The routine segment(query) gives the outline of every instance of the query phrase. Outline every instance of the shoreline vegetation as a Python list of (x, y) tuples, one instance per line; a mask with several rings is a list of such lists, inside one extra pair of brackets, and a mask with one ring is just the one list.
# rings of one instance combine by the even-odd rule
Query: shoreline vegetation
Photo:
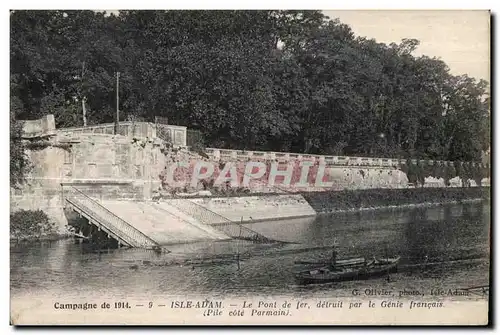
[(481, 198), (474, 198), (476, 199), (453, 200), (438, 202), (431, 202), (419, 203), (396, 205), (392, 205), (371, 207), (367, 207), (355, 208), (344, 210), (336, 210), (326, 211), (318, 213), (318, 215), (338, 214), (347, 213), (353, 213), (370, 211), (389, 210), (398, 210), (402, 209), (434, 207), (439, 206), (457, 204), (473, 203), (485, 201), (485, 199)]
[(490, 194), (490, 187), (462, 187), (460, 188), (425, 188), (391, 189), (377, 189), (349, 190), (329, 192), (320, 192), (302, 193), (302, 195), (311, 206), (318, 213), (333, 213), (363, 211), (369, 210), (389, 208), (409, 208), (423, 205), (428, 206), (451, 203), (458, 203), (475, 199), (480, 199), (489, 200)]
[[(475, 187), (471, 188), (429, 188), (407, 189), (372, 189), (341, 191), (317, 192), (303, 193), (301, 194), (319, 215), (326, 215), (340, 213), (351, 213), (380, 210), (393, 210), (424, 207), (432, 207), (445, 205), (477, 202), (490, 200), (490, 187)], [(41, 210), (19, 210), (12, 213), (10, 217), (10, 243), (53, 241), (74, 237), (74, 234), (69, 229), (60, 232), (46, 213)], [(282, 218), (268, 221), (284, 220), (292, 218)], [(249, 194), (244, 194), (243, 196), (256, 196)]]

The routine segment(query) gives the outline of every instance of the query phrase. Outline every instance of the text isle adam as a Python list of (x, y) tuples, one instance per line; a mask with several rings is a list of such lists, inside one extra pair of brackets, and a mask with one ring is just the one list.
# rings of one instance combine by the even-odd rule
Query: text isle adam
[(141, 302), (117, 301), (84, 302), (72, 303), (54, 302), (53, 308), (62, 312), (76, 310), (111, 310), (152, 309), (176, 310), (189, 309), (199, 311), (200, 315), (207, 317), (217, 317), (221, 316), (238, 317), (248, 316), (252, 317), (275, 316), (291, 317), (297, 314), (309, 311), (313, 313), (318, 309), (337, 309), (356, 310), (361, 308), (406, 309), (411, 310), (444, 308), (447, 299), (468, 294), (458, 290), (441, 288), (432, 289), (424, 294), (418, 291), (398, 291), (369, 289), (353, 289), (351, 297), (328, 299), (244, 299), (237, 300), (231, 299), (223, 300), (203, 299), (183, 300), (167, 298), (163, 301), (147, 301)]

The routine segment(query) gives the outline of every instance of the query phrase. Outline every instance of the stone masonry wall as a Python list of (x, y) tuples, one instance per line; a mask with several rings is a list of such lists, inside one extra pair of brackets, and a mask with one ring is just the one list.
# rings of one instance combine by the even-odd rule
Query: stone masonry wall
[(63, 212), (63, 188), (72, 185), (77, 185), (87, 194), (97, 199), (107, 198), (116, 199), (142, 199), (150, 197), (151, 189), (158, 188), (160, 184), (158, 175), (163, 166), (163, 155), (160, 150), (160, 145), (151, 141), (136, 141), (122, 136), (104, 135), (80, 135), (75, 137), (70, 134), (62, 134), (51, 140), (52, 145), (27, 152), (33, 167), (30, 173), (27, 177), (27, 181), (21, 190), (12, 190), (11, 197), (11, 209), (43, 209), (60, 227), (64, 226), (67, 222)]

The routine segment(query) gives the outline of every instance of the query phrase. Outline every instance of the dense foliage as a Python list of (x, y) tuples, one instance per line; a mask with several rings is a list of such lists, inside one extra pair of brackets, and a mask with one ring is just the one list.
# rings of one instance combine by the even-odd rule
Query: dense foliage
[(85, 107), (88, 123), (113, 122), (115, 106), (115, 72), (120, 72), (120, 104), (123, 120), (132, 117), (151, 120), (156, 116), (166, 117), (172, 123), (202, 131), (205, 145), (212, 147), (391, 157), (412, 157), (458, 161), (477, 161), (490, 142), (488, 84), (468, 77), (451, 75), (445, 63), (437, 59), (411, 55), (418, 45), (416, 40), (404, 40), (399, 44), (386, 45), (363, 37), (356, 37), (348, 25), (326, 17), (319, 11), (120, 11), (118, 16), (91, 11), (12, 11), (11, 16), (11, 96), (22, 103), (15, 116), (19, 119), (35, 119), (47, 113), (55, 114), (58, 127), (83, 125), (82, 111)]

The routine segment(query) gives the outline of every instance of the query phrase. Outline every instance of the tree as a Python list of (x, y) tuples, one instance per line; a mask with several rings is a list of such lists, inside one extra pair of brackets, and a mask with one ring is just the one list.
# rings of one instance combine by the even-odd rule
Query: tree
[(115, 116), (115, 73), (120, 72), (120, 108), (122, 117), (153, 121), (155, 116), (165, 116), (172, 123), (203, 131), (207, 146), (227, 148), (304, 152), (322, 154), (374, 156), (444, 160), (479, 160), (482, 152), (490, 147), (490, 121), (488, 83), (464, 76), (453, 76), (444, 61), (424, 56), (413, 56), (420, 41), (409, 38), (389, 45), (355, 35), (351, 28), (337, 19), (331, 20), (319, 11), (289, 11), (273, 10), (249, 11), (121, 11), (116, 15), (92, 11), (51, 11), (11, 11), (11, 95), (18, 98), (16, 119), (36, 119), (47, 113), (55, 114), (58, 127), (82, 126), (84, 110), (88, 124), (112, 122)]

